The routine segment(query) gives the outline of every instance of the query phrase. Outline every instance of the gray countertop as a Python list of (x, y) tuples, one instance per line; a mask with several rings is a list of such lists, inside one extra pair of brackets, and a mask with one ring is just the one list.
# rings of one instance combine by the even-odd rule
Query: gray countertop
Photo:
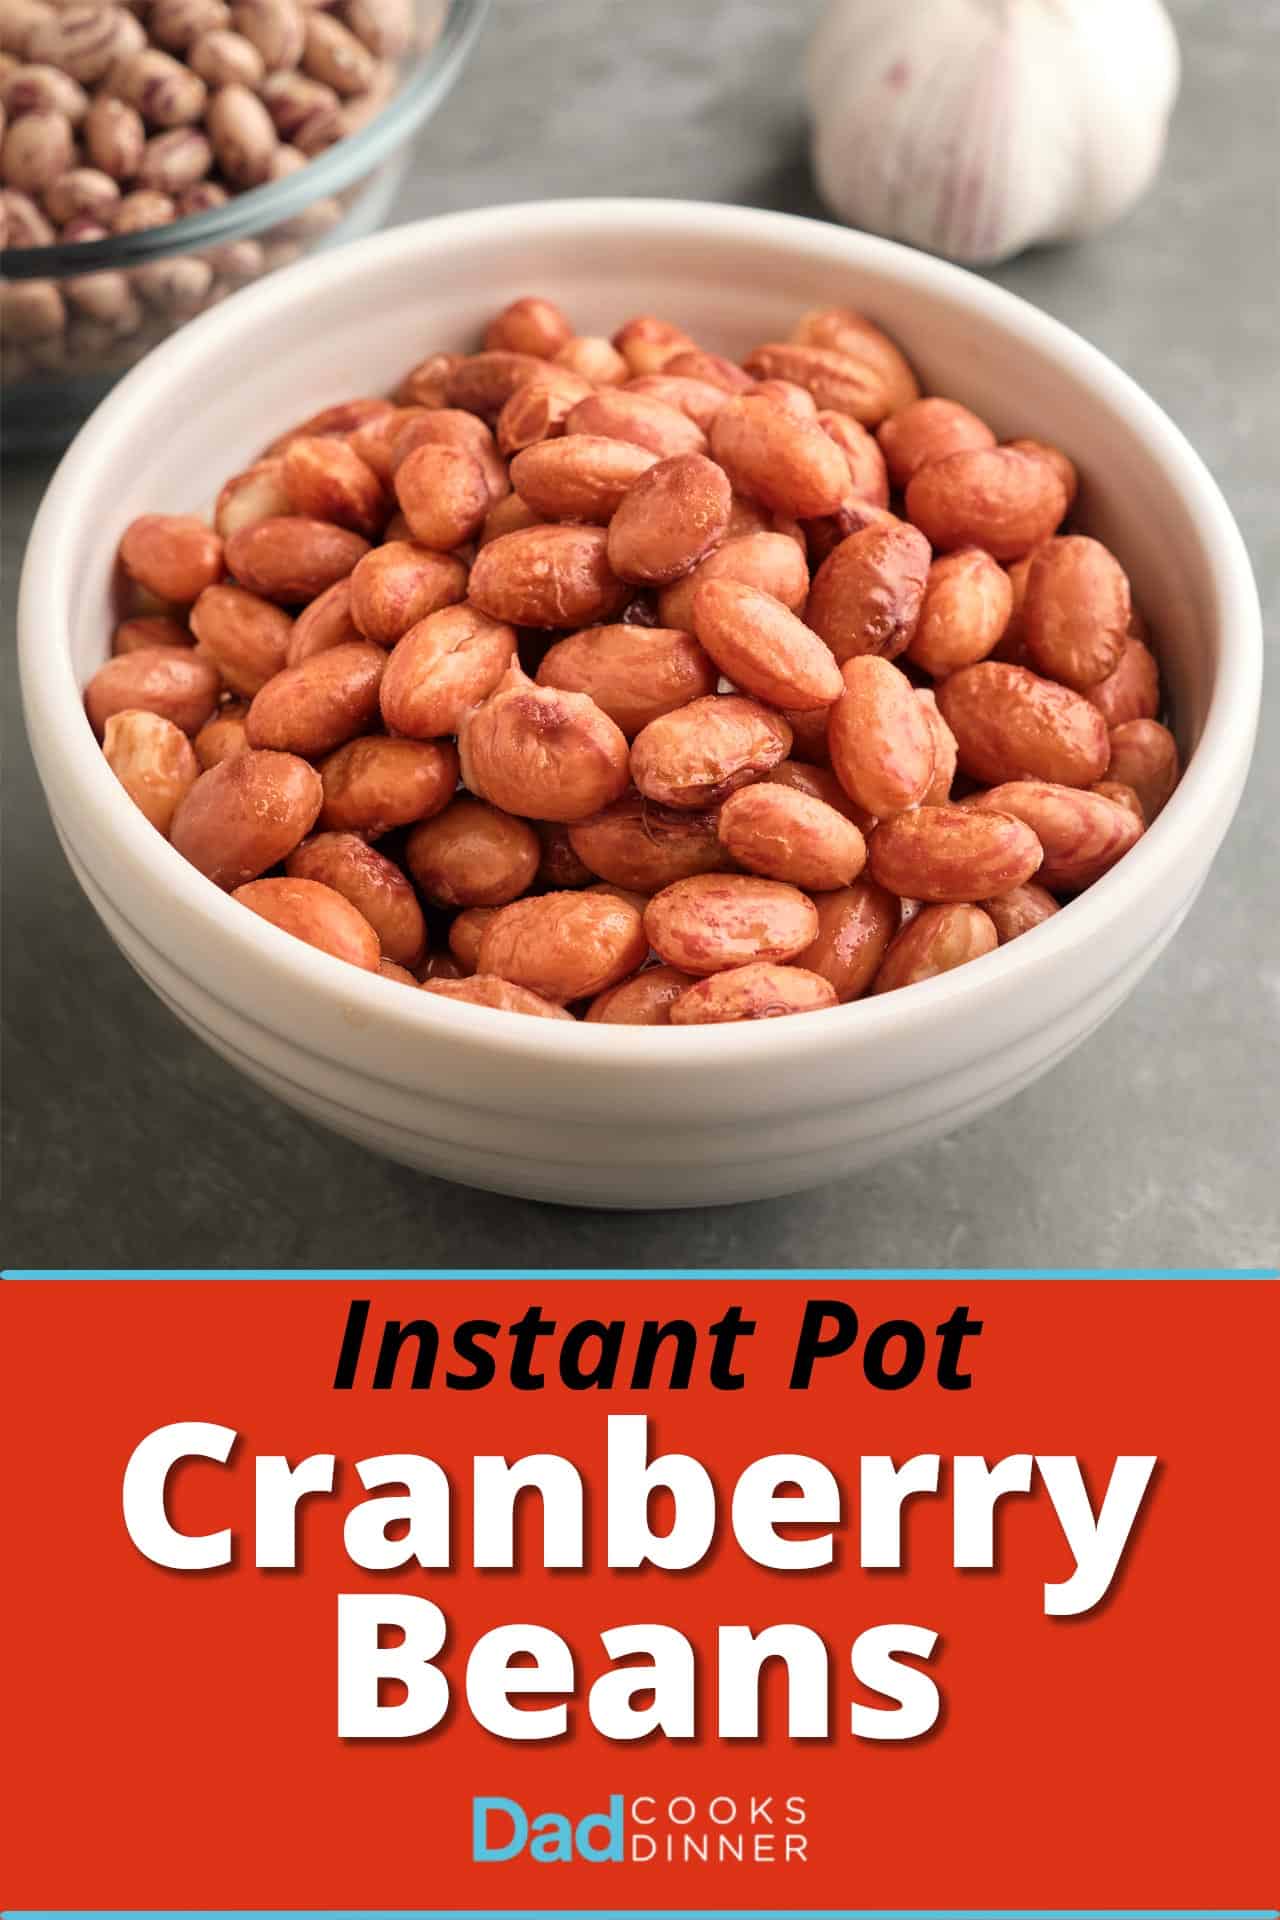
[[(11, 667), (4, 712), (4, 1029), (6, 1185), (3, 1259), (10, 1266), (850, 1265), (1225, 1266), (1274, 1262), (1280, 1222), (1276, 1160), (1280, 969), (1274, 939), (1280, 732), (1273, 678), (1255, 768), (1237, 821), (1189, 921), (1137, 992), (1103, 1030), (1030, 1090), (941, 1143), (810, 1195), (729, 1209), (643, 1215), (578, 1212), (472, 1193), (383, 1162), (313, 1127), (253, 1088), (186, 1032), (128, 969), (76, 887), (56, 846), (23, 738)], [(396, 216), (580, 192), (687, 196), (819, 213), (807, 168), (799, 66), (815, 0), (657, 0), (625, 9), (590, 0), (498, 0), (485, 39), (453, 96), (426, 132)], [(1208, 460), (1241, 522), (1259, 573), (1268, 624), (1278, 615), (1277, 470), (1275, 99), (1280, 76), (1280, 16), (1256, 0), (1173, 0), (1186, 70), (1167, 163), (1156, 188), (1127, 224), (1080, 248), (1024, 256), (994, 277), (1082, 332), (1133, 374), (1173, 415)], [(4, 476), (4, 645), (11, 651), (19, 556), (51, 463), (12, 461)]]

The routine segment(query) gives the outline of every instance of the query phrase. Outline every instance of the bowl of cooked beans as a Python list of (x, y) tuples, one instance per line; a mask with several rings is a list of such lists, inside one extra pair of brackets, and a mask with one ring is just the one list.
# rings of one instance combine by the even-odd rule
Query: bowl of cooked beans
[(1021, 301), (950, 265), (873, 238), (773, 213), (681, 203), (584, 201), (480, 211), (409, 226), (288, 269), (185, 328), (119, 385), (65, 455), (33, 530), (22, 582), (19, 643), (27, 723), (55, 825), (78, 880), (123, 953), (183, 1022), (261, 1086), (349, 1138), (439, 1176), (552, 1201), (619, 1207), (693, 1206), (785, 1193), (839, 1177), (968, 1122), (1060, 1060), (1135, 989), (1192, 904), (1237, 806), (1257, 724), (1261, 646), (1256, 591), (1235, 522), (1203, 464), (1164, 413), (1096, 349)]

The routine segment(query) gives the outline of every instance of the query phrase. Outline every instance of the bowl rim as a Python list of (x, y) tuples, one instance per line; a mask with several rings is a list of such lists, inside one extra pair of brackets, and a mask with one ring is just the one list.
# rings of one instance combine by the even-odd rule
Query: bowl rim
[[(1247, 767), (1261, 702), (1262, 616), (1246, 546), (1217, 483), (1180, 430), (1135, 381), (1080, 335), (1012, 293), (948, 262), (884, 239), (787, 213), (692, 201), (595, 198), (528, 202), (443, 215), (401, 226), (282, 269), (181, 328), (127, 375), (81, 428), (49, 485), (28, 541), (19, 593), (19, 668), (27, 721), (45, 788), (69, 793), (98, 820), (130, 867), (156, 878), (214, 955), (223, 942), (254, 953), (300, 1009), (297, 1020), (270, 1029), (310, 1054), (333, 1058), (314, 1042), (318, 1029), (339, 1033), (354, 1009), (362, 1026), (466, 1043), (529, 1064), (590, 1070), (799, 1065), (840, 1045), (879, 1045), (900, 1035), (918, 1045), (963, 1021), (980, 1034), (982, 1019), (1057, 966), (1069, 969), (1143, 899), (1184, 898), (1189, 867), (1202, 872), (1230, 822)], [(771, 1021), (657, 1029), (535, 1019), (425, 993), (390, 994), (387, 983), (309, 946), (239, 907), (159, 837), (113, 777), (86, 722), (70, 656), (67, 613), (74, 600), (74, 548), (62, 529), (77, 522), (76, 502), (129, 422), (147, 381), (190, 382), (207, 348), (249, 337), (306, 307), (333, 280), (422, 250), (433, 253), (499, 241), (517, 222), (525, 242), (535, 224), (543, 235), (589, 245), (592, 230), (756, 242), (765, 252), (794, 250), (917, 288), (1013, 333), (1089, 387), (1171, 471), (1201, 533), (1222, 642), (1201, 738), (1167, 807), (1121, 863), (1049, 921), (974, 962), (908, 988), (786, 1021), (781, 1035)]]
[(492, 0), (441, 0), (443, 15), (436, 38), (406, 66), (392, 95), (365, 125), (315, 155), (294, 173), (230, 197), (225, 205), (160, 226), (98, 240), (0, 249), (0, 277), (13, 280), (78, 278), (91, 273), (133, 267), (195, 253), (259, 235), (302, 214), (319, 199), (328, 197), (363, 179), (410, 136), (453, 87), (479, 36)]

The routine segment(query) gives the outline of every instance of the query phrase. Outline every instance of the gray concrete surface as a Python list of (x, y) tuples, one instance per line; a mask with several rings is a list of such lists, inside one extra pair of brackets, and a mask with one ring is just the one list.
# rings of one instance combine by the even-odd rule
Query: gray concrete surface
[[(991, 1116), (928, 1150), (807, 1196), (727, 1210), (635, 1216), (578, 1213), (471, 1193), (388, 1165), (313, 1128), (255, 1090), (188, 1035), (127, 969), (76, 888), (55, 844), (26, 750), (11, 677), (5, 701), (4, 1035), (6, 1180), (3, 1255), (6, 1265), (658, 1265), (1253, 1265), (1276, 1260), (1280, 970), (1275, 947), (1280, 734), (1275, 677), (1246, 802), (1196, 909), (1139, 994), (1064, 1066)], [(456, 93), (426, 132), (399, 216), (580, 191), (691, 196), (818, 213), (806, 163), (799, 63), (814, 0), (657, 0), (625, 9), (594, 0), (498, 0), (486, 39)], [(1255, 0), (1174, 0), (1186, 71), (1168, 162), (1156, 189), (1128, 223), (1082, 248), (1024, 256), (996, 277), (1078, 329), (1133, 373), (1179, 421), (1215, 470), (1251, 545), (1272, 630), (1278, 617), (1277, 470), (1275, 98), (1280, 76), (1280, 14)], [(4, 489), (4, 645), (11, 650), (18, 563), (50, 465), (9, 463)]]

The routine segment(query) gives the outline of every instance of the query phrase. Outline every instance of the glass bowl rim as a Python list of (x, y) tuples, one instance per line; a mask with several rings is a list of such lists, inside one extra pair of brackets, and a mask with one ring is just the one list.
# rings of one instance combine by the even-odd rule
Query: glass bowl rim
[(369, 173), (416, 129), (453, 86), (478, 36), (492, 0), (444, 0), (444, 17), (436, 39), (407, 70), (396, 92), (365, 126), (331, 145), (291, 175), (231, 197), (224, 206), (184, 217), (162, 226), (96, 240), (0, 250), (0, 279), (55, 281), (187, 255), (257, 235), (300, 215), (317, 200), (333, 195)]

